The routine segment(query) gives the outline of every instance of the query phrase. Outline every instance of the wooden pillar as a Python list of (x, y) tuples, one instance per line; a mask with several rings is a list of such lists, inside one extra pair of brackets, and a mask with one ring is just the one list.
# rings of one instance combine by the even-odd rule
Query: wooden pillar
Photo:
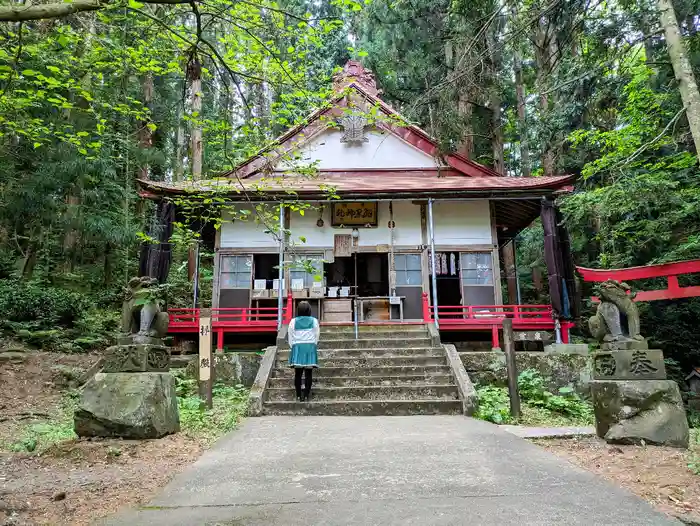
[(213, 390), (213, 372), (214, 366), (212, 352), (212, 337), (211, 314), (211, 309), (201, 309), (199, 321), (199, 396), (204, 402), (207, 408), (212, 408), (213, 404), (212, 394)]

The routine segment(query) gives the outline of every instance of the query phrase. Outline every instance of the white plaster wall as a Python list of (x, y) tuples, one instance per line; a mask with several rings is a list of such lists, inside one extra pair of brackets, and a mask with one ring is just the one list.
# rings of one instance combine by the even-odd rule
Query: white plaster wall
[(435, 232), (435, 245), (442, 245), (493, 244), (492, 235), (490, 208), (487, 200), (481, 201), (435, 201), (433, 205)]
[[(331, 227), (330, 205), (325, 205), (322, 216), (325, 225), (320, 229), (316, 224), (319, 218), (319, 203), (314, 203), (315, 210), (305, 210), (304, 216), (300, 216), (298, 212), (291, 212), (290, 221), (290, 242), (300, 248), (313, 248), (317, 247), (328, 248), (332, 248), (334, 243), (333, 235), (338, 230)], [(300, 241), (302, 237), (305, 238), (305, 242)]]
[[(292, 212), (290, 224), (291, 237), (293, 242), (300, 248), (332, 248), (334, 244), (334, 234), (351, 234), (352, 228), (341, 229), (331, 227), (330, 204), (326, 204), (323, 214), (324, 227), (320, 228), (316, 226), (319, 216), (319, 210), (311, 210), (305, 211), (305, 215), (301, 216), (296, 212)], [(393, 201), (395, 227), (394, 232), (394, 244), (404, 246), (416, 246), (422, 244), (420, 213), (420, 206), (407, 201)], [(390, 218), (388, 202), (379, 202), (378, 207), (378, 228), (359, 228), (359, 246), (364, 247), (390, 244), (390, 231), (388, 224)], [(304, 237), (306, 242), (301, 242), (300, 237)]]
[[(247, 221), (236, 219), (233, 221), (228, 217), (224, 217), (224, 222), (221, 227), (220, 244), (220, 248), (270, 248), (278, 247), (278, 243), (274, 236), (264, 231), (268, 228), (257, 220), (256, 222), (256, 214), (252, 211)], [(243, 209), (247, 207), (242, 206), (237, 209)]]
[[(373, 130), (367, 132), (366, 136), (370, 141), (356, 144), (341, 143), (342, 131), (329, 129), (313, 139), (299, 150), (301, 158), (296, 163), (305, 164), (318, 161), (317, 168), (322, 169), (380, 169), (403, 168), (433, 168), (437, 166), (435, 159), (388, 132)], [(282, 162), (283, 167), (289, 167), (288, 162)]]

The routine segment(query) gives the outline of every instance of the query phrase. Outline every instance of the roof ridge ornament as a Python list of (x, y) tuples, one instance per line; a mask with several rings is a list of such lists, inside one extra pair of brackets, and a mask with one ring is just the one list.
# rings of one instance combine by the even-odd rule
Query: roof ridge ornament
[(335, 91), (341, 91), (354, 82), (361, 85), (370, 95), (377, 96), (382, 92), (377, 88), (375, 76), (371, 70), (364, 68), (360, 61), (354, 60), (349, 60), (345, 65), (342, 70), (337, 73), (333, 76), (333, 85)]
[(357, 114), (348, 114), (339, 119), (339, 123), (343, 130), (343, 134), (340, 140), (341, 143), (349, 143), (351, 144), (369, 142), (369, 140), (365, 135), (365, 129), (369, 121), (364, 116)]

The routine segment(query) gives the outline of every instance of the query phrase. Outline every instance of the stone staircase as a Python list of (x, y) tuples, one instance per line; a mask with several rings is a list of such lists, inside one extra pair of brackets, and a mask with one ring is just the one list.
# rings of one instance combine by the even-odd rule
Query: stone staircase
[(319, 369), (315, 369), (311, 400), (297, 403), (293, 385), (293, 370), (287, 367), (289, 349), (287, 345), (279, 349), (263, 397), (262, 413), (274, 415), (404, 415), (423, 414), (461, 414), (463, 409), (458, 390), (444, 348), (433, 345), (427, 328), (422, 325), (409, 326), (384, 326), (362, 327), (358, 339), (354, 340), (354, 327), (323, 327), (319, 345)]

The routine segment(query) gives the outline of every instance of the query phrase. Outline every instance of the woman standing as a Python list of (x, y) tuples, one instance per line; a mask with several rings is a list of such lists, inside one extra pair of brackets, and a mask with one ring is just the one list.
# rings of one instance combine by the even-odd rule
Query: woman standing
[[(317, 348), (320, 332), (320, 326), (318, 320), (311, 316), (311, 307), (308, 302), (303, 301), (298, 304), (297, 311), (297, 317), (291, 320), (288, 330), (288, 340), (290, 348), (289, 366), (295, 369), (295, 387), (297, 401), (307, 401), (310, 397), (312, 378), (312, 369), (318, 367)], [(302, 373), (304, 377), (304, 389), (302, 393)]]

